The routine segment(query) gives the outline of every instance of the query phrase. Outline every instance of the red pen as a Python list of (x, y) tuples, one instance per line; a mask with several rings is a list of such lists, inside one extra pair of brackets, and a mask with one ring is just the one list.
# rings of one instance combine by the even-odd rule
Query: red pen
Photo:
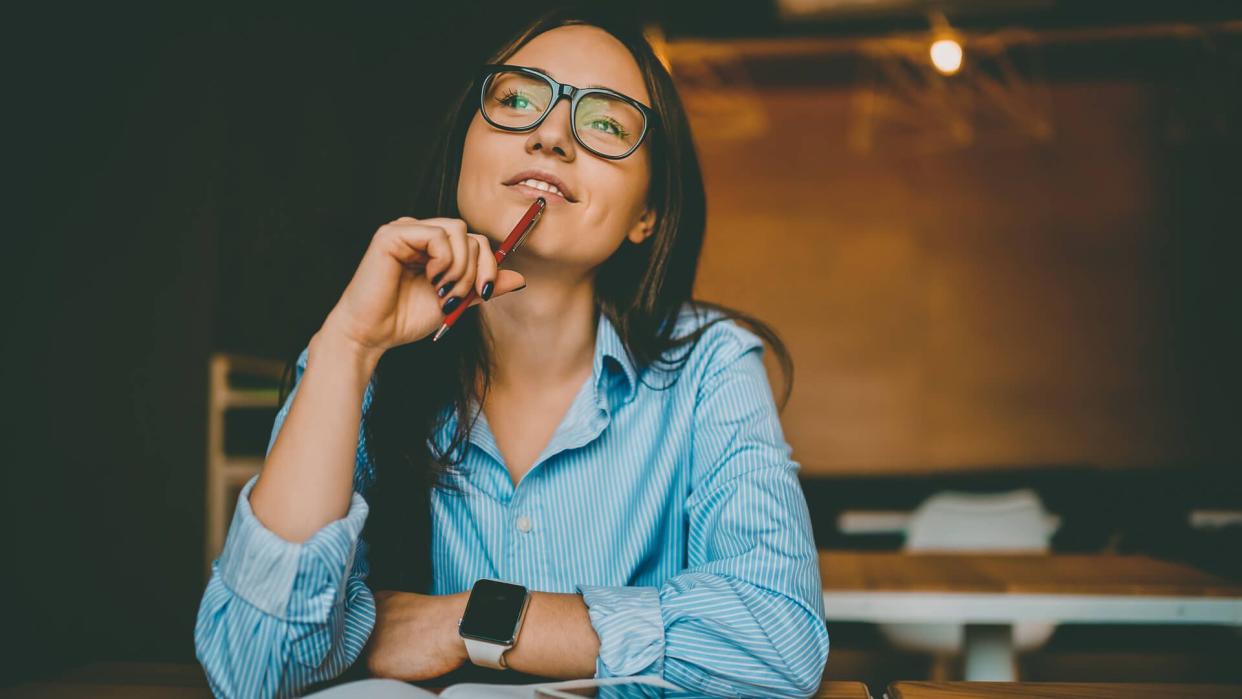
[[(514, 228), (494, 254), (498, 267), (502, 264), (507, 255), (517, 250), (541, 217), (546, 207), (546, 200), (541, 197), (534, 201)], [(473, 287), (466, 295), (457, 309), (447, 315), (442, 325), (433, 336), (433, 342), (439, 340), (455, 323), (470, 305), (471, 301), (477, 297), (477, 291)]]

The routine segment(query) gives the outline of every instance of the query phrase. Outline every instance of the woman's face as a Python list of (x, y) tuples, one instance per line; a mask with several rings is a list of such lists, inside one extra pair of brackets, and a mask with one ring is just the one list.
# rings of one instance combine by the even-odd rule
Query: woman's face
[[(650, 163), (647, 142), (621, 161), (604, 159), (583, 148), (572, 136), (569, 100), (562, 99), (535, 130), (510, 133), (493, 127), (476, 111), (465, 138), (457, 192), (459, 209), (470, 230), (484, 234), (497, 245), (502, 242), (534, 199), (542, 195), (548, 202), (546, 213), (508, 265), (525, 272), (545, 261), (564, 271), (589, 270), (604, 262), (627, 238), (637, 244), (650, 234), (655, 218), (647, 209)], [(579, 87), (600, 86), (618, 91), (650, 106), (651, 102), (637, 63), (624, 45), (606, 31), (590, 26), (566, 26), (536, 36), (505, 63), (539, 68), (558, 81)], [(510, 182), (526, 170), (540, 172), (562, 181), (565, 197)]]

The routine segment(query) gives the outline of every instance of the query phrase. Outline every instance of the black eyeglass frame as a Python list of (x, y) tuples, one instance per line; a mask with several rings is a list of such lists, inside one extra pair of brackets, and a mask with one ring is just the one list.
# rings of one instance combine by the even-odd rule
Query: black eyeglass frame
[[(654, 110), (628, 95), (606, 88), (580, 88), (560, 82), (533, 68), (508, 64), (485, 64), (478, 77), (480, 113), (489, 124), (501, 130), (512, 132), (525, 132), (537, 128), (563, 98), (570, 100), (571, 128), (575, 141), (593, 154), (612, 161), (626, 158), (639, 148), (659, 118)], [(582, 98), (592, 94), (603, 94), (620, 100), (635, 107), (643, 117), (642, 130), (632, 147), (623, 154), (613, 155), (602, 153), (589, 145), (579, 136), (575, 117), (578, 105)], [(545, 81), (552, 89), (552, 98), (546, 109), (532, 124), (522, 127), (508, 126), (498, 123), (488, 116), (487, 93), (490, 78), (496, 74), (507, 72), (522, 73)]]

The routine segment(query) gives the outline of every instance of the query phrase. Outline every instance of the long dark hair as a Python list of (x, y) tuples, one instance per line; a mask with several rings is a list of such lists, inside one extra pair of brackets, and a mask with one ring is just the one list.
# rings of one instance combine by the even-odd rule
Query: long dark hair
[[(779, 403), (783, 409), (792, 388), (792, 362), (782, 340), (770, 326), (742, 312), (721, 305), (691, 299), (706, 223), (706, 205), (702, 177), (687, 117), (670, 76), (637, 26), (627, 21), (560, 10), (543, 15), (507, 42), (488, 62), (504, 62), (535, 36), (560, 26), (584, 24), (599, 27), (623, 42), (638, 63), (659, 122), (647, 145), (651, 150), (650, 206), (658, 213), (654, 233), (639, 245), (626, 241), (597, 271), (594, 306), (614, 324), (641, 377), (660, 372), (675, 376), (703, 333), (715, 322), (739, 320), (772, 346), (786, 381)], [(430, 494), (446, 467), (459, 465), (473, 425), (469, 413), (477, 385), (483, 393), (474, 397), (481, 406), (490, 384), (488, 350), (477, 309), (469, 309), (440, 342), (424, 340), (388, 350), (377, 365), (372, 401), (364, 419), (364, 434), (376, 481), (365, 495), (371, 509), (363, 535), (371, 567), (371, 588), (429, 592), (432, 580)], [(477, 109), (476, 93), (468, 86), (455, 103), (435, 145), (414, 207), (415, 217), (459, 217), (456, 195), (465, 135)], [(688, 334), (674, 337), (675, 322), (683, 309), (719, 312)], [(448, 447), (441, 454), (427, 440), (445, 426), (441, 422), (451, 404), (457, 424)]]

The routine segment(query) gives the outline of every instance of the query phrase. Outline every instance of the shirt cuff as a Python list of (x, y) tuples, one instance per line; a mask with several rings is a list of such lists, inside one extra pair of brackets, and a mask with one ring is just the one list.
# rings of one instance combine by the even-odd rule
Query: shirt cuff
[(254, 514), (249, 503), (249, 495), (258, 477), (254, 476), (241, 490), (219, 563), (219, 572), (222, 580), (234, 594), (265, 613), (280, 619), (285, 619), (301, 563), (309, 559), (317, 560), (317, 567), (326, 566), (327, 577), (335, 582), (338, 590), (344, 590), (343, 583), (352, 566), (358, 540), (368, 513), (368, 506), (360, 494), (353, 492), (349, 510), (344, 518), (328, 523), (305, 542), (295, 543), (284, 540), (263, 526)]
[(577, 589), (587, 606), (591, 622), (600, 640), (596, 678), (621, 676), (648, 675), (663, 676), (665, 637), (658, 588), (578, 585)]

